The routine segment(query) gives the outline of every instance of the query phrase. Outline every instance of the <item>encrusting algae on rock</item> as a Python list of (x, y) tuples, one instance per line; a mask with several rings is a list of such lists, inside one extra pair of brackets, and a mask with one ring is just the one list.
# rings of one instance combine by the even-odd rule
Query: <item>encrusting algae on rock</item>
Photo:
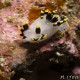
[[(73, 0), (34, 0), (36, 1), (28, 0), (1, 0), (0, 11), (0, 55), (0, 69), (1, 67), (0, 74), (0, 79), (3, 80), (18, 80), (23, 79), (27, 80), (31, 79), (32, 80), (38, 78), (37, 80), (41, 79), (42, 80), (43, 80), (42, 76), (41, 75), (39, 72), (40, 72), (44, 75), (44, 80), (51, 80), (49, 79), (53, 78), (54, 80), (59, 80), (58, 78), (63, 74), (68, 75), (80, 75), (80, 73), (77, 71), (80, 70), (80, 50), (79, 45), (80, 47), (79, 33), (79, 29), (78, 25), (79, 21), (79, 1), (77, 0), (75, 4), (75, 1)], [(56, 73), (58, 76), (56, 77)], [(56, 78), (57, 79), (54, 79), (55, 76)], [(36, 75), (37, 73), (38, 77)], [(6, 3), (4, 2), (7, 1)], [(48, 75), (46, 74), (49, 73)]]

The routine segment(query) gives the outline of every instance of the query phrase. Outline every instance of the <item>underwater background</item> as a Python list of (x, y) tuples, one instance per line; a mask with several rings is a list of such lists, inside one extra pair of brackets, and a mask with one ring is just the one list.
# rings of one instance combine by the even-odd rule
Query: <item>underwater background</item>
[[(80, 80), (80, 0), (0, 0), (0, 80)], [(40, 22), (41, 20), (46, 14), (47, 16), (47, 23), (43, 24), (43, 22)], [(40, 30), (40, 28), (41, 27), (37, 26), (34, 32), (35, 24), (38, 23), (42, 26)], [(58, 19), (53, 16), (56, 15), (57, 15), (59, 19), (61, 19), (57, 24), (56, 21), (57, 23), (56, 19)], [(53, 30), (49, 30), (52, 26), (51, 26), (48, 24), (53, 24)], [(65, 21), (62, 17), (62, 15), (66, 16), (66, 20)], [(45, 27), (45, 25), (48, 25), (50, 26), (49, 27)], [(46, 34), (50, 33), (48, 37), (48, 35), (45, 35), (46, 32)], [(30, 28), (32, 30), (29, 32)], [(43, 41), (39, 42), (41, 41), (39, 40), (45, 40)], [(60, 25), (62, 26), (60, 29)], [(42, 30), (43, 32), (43, 33), (41, 32)], [(22, 35), (19, 34), (23, 33), (22, 34)], [(57, 14), (56, 12), (57, 9)], [(43, 11), (42, 13), (40, 12)], [(64, 22), (66, 21), (67, 23)], [(65, 27), (68, 26), (67, 28)], [(65, 30), (62, 29), (64, 28)], [(61, 30), (56, 30), (59, 29)], [(34, 36), (35, 38), (32, 37)], [(38, 36), (39, 34), (39, 38)], [(41, 34), (41, 38), (40, 36)]]

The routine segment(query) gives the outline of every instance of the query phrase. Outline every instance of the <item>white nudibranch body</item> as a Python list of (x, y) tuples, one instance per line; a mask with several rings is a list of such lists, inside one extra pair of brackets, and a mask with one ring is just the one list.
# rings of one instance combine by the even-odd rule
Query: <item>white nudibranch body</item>
[(25, 29), (27, 30), (22, 30), (22, 34), (24, 37), (24, 41), (34, 43), (36, 43), (44, 41), (52, 37), (56, 32), (60, 30), (62, 33), (68, 26), (68, 22), (67, 24), (66, 19), (63, 15), (61, 18), (58, 14), (54, 14), (50, 13), (45, 14), (45, 13), (44, 11), (44, 15), (43, 15), (38, 18), (27, 28)]

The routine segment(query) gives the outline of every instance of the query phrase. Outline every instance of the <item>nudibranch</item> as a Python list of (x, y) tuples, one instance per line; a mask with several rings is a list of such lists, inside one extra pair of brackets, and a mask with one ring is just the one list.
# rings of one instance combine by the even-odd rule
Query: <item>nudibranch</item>
[(24, 41), (34, 43), (36, 43), (44, 41), (52, 37), (57, 31), (61, 31), (61, 32), (65, 31), (68, 26), (68, 24), (66, 16), (62, 15), (59, 15), (57, 11), (57, 10), (50, 11), (48, 10), (41, 10), (41, 16), (39, 17), (28, 27), (28, 24), (26, 23), (23, 24), (23, 28), (21, 30), (21, 34), (19, 35), (23, 36)]

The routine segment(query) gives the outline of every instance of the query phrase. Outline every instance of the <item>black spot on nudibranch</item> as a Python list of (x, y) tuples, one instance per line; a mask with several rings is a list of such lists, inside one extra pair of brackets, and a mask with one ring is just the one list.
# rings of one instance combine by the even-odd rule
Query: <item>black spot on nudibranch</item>
[(39, 18), (43, 19), (44, 15), (46, 15), (46, 19), (50, 20), (52, 18), (51, 14), (49, 10), (41, 10), (41, 14), (40, 12), (41, 17)]
[(23, 23), (23, 29), (21, 29), (21, 31), (22, 33), (29, 28), (26, 22), (24, 25)]
[(55, 17), (51, 20), (53, 23), (58, 21), (58, 19), (59, 18)]
[(49, 12), (46, 17), (47, 20), (51, 21), (52, 17), (52, 16)]
[(21, 32), (20, 36), (24, 36), (23, 32), (22, 34)]
[(23, 34), (24, 30), (22, 29), (21, 28), (21, 32), (20, 36), (24, 36), (24, 32)]
[(23, 39), (28, 38), (25, 36), (23, 36)]
[(43, 37), (46, 35), (42, 34), (41, 40), (45, 38)]
[(36, 31), (35, 29), (36, 34), (40, 34), (41, 30), (39, 26), (36, 26)]
[(24, 40), (26, 37), (25, 35), (24, 37), (23, 29), (20, 35), (21, 37), (22, 35)]
[(24, 24), (23, 27), (24, 31), (28, 29), (28, 25), (26, 24)]
[(60, 26), (62, 24), (59, 22), (58, 21), (57, 26)]

